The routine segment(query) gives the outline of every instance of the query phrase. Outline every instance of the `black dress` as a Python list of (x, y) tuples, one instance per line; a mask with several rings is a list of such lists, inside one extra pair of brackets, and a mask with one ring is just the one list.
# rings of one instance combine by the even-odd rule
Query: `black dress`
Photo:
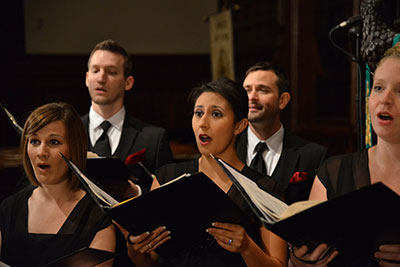
[[(368, 165), (368, 150), (362, 150), (361, 152), (337, 156), (330, 158), (323, 163), (317, 172), (318, 177), (326, 189), (328, 200), (333, 198), (358, 189), (371, 184), (370, 175)], [(339, 254), (329, 266), (349, 266), (353, 267), (362, 266), (379, 266), (376, 259), (371, 255), (367, 255), (364, 257), (355, 259), (350, 255), (344, 255), (340, 252), (340, 248), (338, 248)]]
[[(230, 252), (220, 247), (210, 234), (210, 237), (201, 244), (176, 255), (172, 255), (171, 257), (160, 259), (160, 265), (165, 266), (246, 266), (246, 265), (240, 254)], [(169, 164), (162, 167), (158, 170), (156, 175), (159, 183), (163, 184), (184, 173), (194, 173), (198, 172), (198, 159), (180, 163)], [(275, 183), (271, 180), (263, 175), (245, 166), (241, 173), (250, 178), (258, 184), (264, 190), (274, 193)], [(253, 214), (250, 210), (250, 208), (237, 190), (235, 186), (232, 185), (227, 194), (236, 204), (249, 214)], [(260, 225), (257, 219), (255, 217), (252, 224), (244, 226), (249, 236), (259, 245), (261, 242), (259, 230)]]
[(14, 194), (2, 202), (0, 208), (0, 228), (2, 237), (1, 252), (1, 261), (13, 266), (41, 266), (81, 248), (89, 246), (97, 232), (111, 225), (111, 221), (100, 209), (87, 194), (78, 202), (62, 226), (57, 234), (35, 234), (27, 232), (28, 226), (28, 200), (32, 193), (33, 189)]

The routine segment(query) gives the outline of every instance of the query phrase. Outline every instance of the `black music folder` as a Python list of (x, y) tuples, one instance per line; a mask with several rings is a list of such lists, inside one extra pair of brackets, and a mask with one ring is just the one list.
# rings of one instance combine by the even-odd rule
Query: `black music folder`
[(106, 211), (117, 222), (131, 233), (135, 235), (145, 232), (153, 230), (160, 226), (166, 226), (166, 230), (171, 231), (171, 239), (155, 250), (161, 255), (166, 256), (171, 255), (182, 251), (198, 244), (208, 238), (213, 238), (205, 230), (210, 227), (212, 222), (225, 222), (245, 224), (250, 223), (252, 219), (247, 215), (213, 182), (202, 172), (194, 174), (185, 174), (162, 186), (154, 190), (142, 195), (122, 202), (118, 202), (98, 187), (86, 176), (69, 160), (62, 156), (68, 165), (79, 178), (96, 203)]
[(117, 179), (126, 180), (130, 178), (129, 170), (125, 164), (118, 158), (95, 157), (93, 158), (87, 158), (87, 164), (86, 171), (90, 177), (94, 177), (97, 180), (108, 180), (112, 179), (113, 180)]
[(90, 267), (95, 266), (108, 260), (114, 257), (115, 255), (114, 253), (107, 251), (86, 247), (78, 250), (72, 253), (58, 259), (43, 266), (44, 267), (73, 267), (77, 266), (82, 267)]
[(88, 158), (87, 161), (86, 172), (89, 177), (93, 177), (93, 181), (99, 185), (102, 189), (106, 191), (114, 198), (120, 202), (128, 197), (132, 196), (125, 194), (126, 189), (131, 186), (128, 181), (130, 178), (129, 170), (125, 164), (118, 158), (94, 157), (96, 158)]
[(371, 257), (381, 244), (400, 244), (400, 214), (397, 209), (400, 205), (400, 196), (383, 184), (379, 182), (324, 202), (306, 201), (298, 202), (288, 206), (272, 196), (268, 196), (255, 186), (251, 185), (252, 181), (247, 179), (232, 167), (220, 159), (215, 158), (223, 169), (232, 180), (264, 226), (295, 246), (306, 245), (312, 249), (321, 243), (325, 243), (338, 249), (341, 254), (350, 255), (355, 258), (364, 257)]

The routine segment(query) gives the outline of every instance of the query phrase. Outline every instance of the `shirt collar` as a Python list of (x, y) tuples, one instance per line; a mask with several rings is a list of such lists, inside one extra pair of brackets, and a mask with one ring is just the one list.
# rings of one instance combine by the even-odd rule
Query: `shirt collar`
[(282, 145), (284, 134), (284, 128), (282, 124), (281, 125), (279, 129), (279, 130), (266, 140), (260, 140), (253, 132), (251, 128), (252, 127), (248, 127), (247, 133), (248, 137), (248, 151), (251, 151), (251, 154), (255, 153), (254, 152), (255, 147), (260, 141), (264, 141), (268, 146), (268, 148), (276, 153), (279, 153), (279, 151), (282, 147)]
[[(108, 119), (107, 119), (111, 124), (112, 126), (116, 128), (120, 131), (122, 130), (124, 120), (126, 112), (124, 105), (118, 112)], [(105, 119), (100, 115), (94, 111), (92, 106), (90, 108), (89, 115), (89, 119), (90, 123), (93, 125), (93, 129), (94, 128), (102, 127), (100, 125)]]

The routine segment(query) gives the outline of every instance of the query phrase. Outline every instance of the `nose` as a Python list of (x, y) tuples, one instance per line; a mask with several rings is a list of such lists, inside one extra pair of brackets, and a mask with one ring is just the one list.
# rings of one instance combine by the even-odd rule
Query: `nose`
[(249, 101), (250, 100), (254, 100), (258, 99), (258, 95), (256, 91), (256, 90), (251, 89), (247, 91)]
[(382, 95), (382, 103), (386, 105), (391, 105), (393, 102), (394, 93), (393, 90), (385, 90), (383, 94)]
[(101, 69), (97, 74), (97, 82), (101, 83), (105, 83), (106, 81), (106, 73), (105, 71)]
[(208, 117), (205, 113), (199, 120), (199, 127), (202, 128), (208, 128), (209, 124), (208, 119)]
[(48, 157), (49, 153), (48, 154), (48, 149), (45, 143), (41, 143), (39, 147), (38, 148), (37, 152), (38, 152), (37, 154), (40, 159), (44, 159)]

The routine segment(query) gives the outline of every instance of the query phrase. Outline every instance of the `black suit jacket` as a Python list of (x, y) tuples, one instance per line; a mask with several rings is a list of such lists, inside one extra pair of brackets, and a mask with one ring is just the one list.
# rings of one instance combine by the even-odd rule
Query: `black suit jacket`
[[(146, 147), (145, 156), (145, 162), (141, 162), (153, 173), (157, 169), (162, 166), (173, 161), (172, 153), (170, 149), (168, 136), (166, 130), (162, 128), (153, 126), (139, 120), (128, 115), (126, 115), (123, 126), (120, 142), (113, 156), (119, 158), (124, 162), (126, 157)], [(150, 181), (148, 174), (138, 165), (133, 166), (128, 166), (132, 175), (139, 179), (138, 184), (146, 188), (150, 187)], [(87, 114), (82, 117), (83, 123), (87, 133), (88, 131), (89, 119), (89, 115)], [(92, 148), (88, 134), (89, 148), (91, 152)]]
[[(283, 142), (283, 147), (281, 156), (271, 177), (279, 184), (284, 192), (284, 198), (286, 202), (290, 204), (297, 201), (308, 199), (311, 188), (317, 169), (325, 159), (327, 151), (326, 147), (319, 145), (285, 131)], [(244, 162), (246, 162), (247, 150), (247, 131), (243, 131), (239, 138), (237, 145), (237, 150), (239, 158)], [(307, 181), (295, 183), (288, 183), (295, 172), (306, 172), (308, 177)]]

